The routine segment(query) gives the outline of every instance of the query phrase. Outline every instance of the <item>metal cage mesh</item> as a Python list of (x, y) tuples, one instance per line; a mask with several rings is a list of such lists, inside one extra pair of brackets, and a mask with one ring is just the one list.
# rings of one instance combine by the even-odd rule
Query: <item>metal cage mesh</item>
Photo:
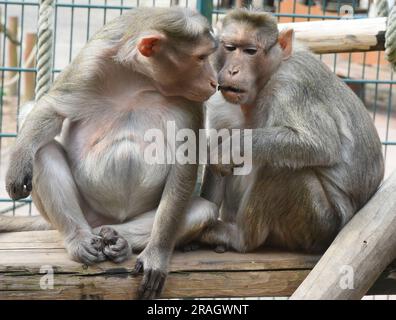
[[(14, 202), (7, 196), (4, 185), (4, 176), (7, 168), (10, 149), (18, 132), (18, 118), (20, 105), (30, 98), (28, 90), (37, 70), (35, 65), (26, 65), (29, 34), (37, 32), (38, 13), (39, 1), (22, 1), (0, 1), (0, 20), (3, 26), (0, 36), (0, 166), (0, 214), (31, 214), (35, 211), (30, 199)], [(139, 6), (163, 6), (178, 5), (196, 8), (212, 20), (214, 27), (228, 7), (237, 5), (238, 1), (216, 0), (212, 2), (197, 0), (94, 0), (59, 0), (55, 2), (54, 21), (53, 78), (68, 64), (96, 30), (108, 21), (126, 10)], [(364, 102), (371, 114), (380, 135), (386, 160), (386, 176), (396, 168), (396, 125), (393, 111), (396, 103), (393, 92), (396, 82), (392, 68), (384, 59), (384, 52), (370, 52), (366, 53), (329, 54), (319, 56), (331, 69), (347, 83)], [(288, 22), (333, 19), (358, 19), (367, 16), (371, 9), (373, 1), (353, 0), (284, 0), (264, 1), (245, 1), (245, 3), (262, 6), (268, 10), (272, 10), (279, 22)], [(14, 37), (7, 37), (9, 31)]]

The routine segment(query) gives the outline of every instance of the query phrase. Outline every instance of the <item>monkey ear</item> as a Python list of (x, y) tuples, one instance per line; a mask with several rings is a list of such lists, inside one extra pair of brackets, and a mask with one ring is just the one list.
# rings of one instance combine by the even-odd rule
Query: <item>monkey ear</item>
[(138, 41), (137, 48), (138, 50), (143, 56), (148, 57), (152, 57), (155, 53), (159, 51), (161, 41), (163, 41), (164, 37), (165, 36), (158, 34), (154, 34), (156, 35), (148, 35), (143, 37)]
[(281, 31), (278, 38), (278, 41), (283, 51), (283, 58), (284, 60), (288, 59), (291, 55), (292, 54), (292, 50), (293, 44), (292, 45), (293, 40), (294, 30), (292, 29), (287, 29)]

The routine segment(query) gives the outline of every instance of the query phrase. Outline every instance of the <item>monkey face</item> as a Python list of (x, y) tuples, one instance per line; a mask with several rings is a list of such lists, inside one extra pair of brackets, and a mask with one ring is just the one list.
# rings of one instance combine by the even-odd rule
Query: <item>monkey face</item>
[(267, 40), (260, 29), (255, 29), (251, 26), (235, 22), (227, 25), (221, 33), (220, 38), (220, 46), (217, 52), (216, 58), (216, 64), (218, 72), (219, 89), (227, 101), (234, 104), (254, 104), (258, 94), (270, 77), (274, 70), (280, 63), (281, 57), (274, 54), (277, 50), (275, 41), (269, 51), (266, 45)]
[(140, 60), (145, 67), (146, 73), (154, 82), (159, 91), (165, 96), (180, 96), (192, 101), (202, 102), (206, 100), (215, 93), (217, 86), (217, 81), (215, 72), (210, 63), (209, 57), (216, 49), (216, 44), (213, 38), (209, 35), (204, 35), (194, 41), (178, 41), (166, 36), (163, 35), (154, 37), (156, 39), (154, 44), (150, 42), (150, 38), (146, 37), (137, 45), (141, 55)]

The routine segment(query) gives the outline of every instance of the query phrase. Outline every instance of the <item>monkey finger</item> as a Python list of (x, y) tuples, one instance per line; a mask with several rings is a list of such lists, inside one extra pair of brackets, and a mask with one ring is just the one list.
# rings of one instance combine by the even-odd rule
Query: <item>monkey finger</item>
[(32, 191), (32, 177), (30, 175), (26, 175), (28, 176), (25, 176), (24, 181), (23, 183), (25, 187), (27, 192), (28, 192)]
[(159, 282), (158, 281), (158, 286), (155, 292), (156, 293), (156, 297), (160, 297), (162, 293), (166, 280), (166, 274), (163, 274)]
[(103, 251), (106, 257), (113, 261), (113, 262), (118, 263), (122, 262), (126, 260), (130, 257), (131, 252), (129, 249), (129, 247), (127, 247), (120, 251), (116, 251), (112, 250), (111, 246), (106, 246)]
[(16, 200), (22, 199), (27, 197), (30, 193), (30, 191), (25, 190), (24, 185), (21, 183), (14, 183), (7, 186), (9, 187), (6, 188), (11, 199)]
[(127, 240), (121, 237), (119, 237), (116, 242), (115, 244), (108, 246), (110, 247), (112, 251), (121, 251), (127, 249), (125, 248), (129, 248), (129, 244)]
[(83, 247), (82, 248), (91, 255), (98, 258), (100, 250), (99, 252), (97, 249), (90, 245), (86, 244), (85, 244), (81, 246)]
[(112, 245), (116, 243), (119, 237), (119, 235), (117, 232), (117, 231), (110, 227), (104, 226), (106, 227), (102, 227), (98, 235), (102, 237), (105, 244), (108, 245)]
[(147, 278), (147, 281), (145, 285), (145, 289), (142, 295), (141, 299), (155, 299), (159, 297), (160, 293), (158, 289), (162, 289), (166, 276), (166, 274), (158, 270), (151, 270)]
[(135, 276), (139, 274), (143, 271), (144, 267), (143, 269), (143, 262), (141, 260), (137, 259), (135, 265), (134, 270), (132, 272), (132, 276)]
[(151, 299), (159, 298), (162, 292), (163, 287), (166, 279), (166, 274), (162, 272), (158, 271), (155, 271), (156, 276), (154, 282), (152, 291), (152, 295)]
[(93, 247), (94, 248), (98, 251), (102, 251), (104, 244), (103, 245), (103, 240), (102, 238), (98, 236), (94, 236), (91, 240), (91, 244)]
[(84, 264), (88, 265), (92, 265), (97, 262), (98, 262), (98, 257), (94, 255), (93, 255), (87, 251), (80, 250), (77, 255), (77, 256), (74, 257), (74, 261), (75, 260)]
[(125, 254), (120, 256), (119, 256), (112, 259), (113, 262), (116, 263), (121, 263), (127, 260), (130, 256), (129, 254)]
[(138, 289), (138, 299), (143, 300), (144, 300), (148, 299), (148, 295), (152, 288), (150, 287), (149, 286), (149, 282), (151, 275), (152, 270), (150, 269), (144, 271), (143, 278), (140, 285)]

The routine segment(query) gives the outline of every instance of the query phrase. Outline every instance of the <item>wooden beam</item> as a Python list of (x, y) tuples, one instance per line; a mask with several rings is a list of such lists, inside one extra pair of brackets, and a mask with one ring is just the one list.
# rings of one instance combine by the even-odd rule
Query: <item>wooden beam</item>
[[(18, 67), (18, 47), (16, 43), (7, 38), (7, 45), (8, 49), (7, 60), (7, 67)], [(15, 16), (9, 16), (7, 24), (8, 33), (12, 39), (16, 39), (18, 34), (19, 17)], [(13, 96), (17, 95), (18, 87), (18, 81), (14, 82), (16, 83), (11, 84), (6, 88), (6, 92), (8, 96)], [(14, 71), (10, 71), (6, 73), (6, 79), (11, 79), (18, 73)]]
[[(33, 68), (35, 65), (35, 56), (32, 61), (27, 61), (32, 53), (32, 51), (35, 47), (37, 42), (37, 37), (36, 33), (26, 33), (24, 41), (24, 52), (23, 56), (24, 66), (27, 68)], [(36, 73), (30, 72), (23, 73), (24, 90), (22, 98), (22, 103), (29, 101), (34, 100), (36, 81), (35, 82), (36, 77)]]
[[(0, 233), (0, 299), (133, 299), (141, 277), (131, 277), (136, 256), (121, 264), (106, 262), (97, 265), (87, 266), (70, 260), (65, 251), (59, 234), (55, 231), (44, 231), (40, 232)], [(264, 249), (257, 252), (246, 254), (230, 252), (219, 254), (206, 250), (184, 253), (176, 252), (172, 258), (168, 280), (162, 298), (223, 297), (243, 297), (288, 296), (292, 294), (318, 261), (321, 256)], [(396, 273), (390, 269), (389, 273), (384, 273), (379, 287), (373, 286), (377, 292), (388, 292), (396, 293), (396, 286), (392, 286), (389, 281)], [(49, 266), (53, 269), (54, 288), (46, 288), (41, 285)]]
[(290, 28), (294, 29), (296, 39), (315, 53), (359, 52), (384, 50), (384, 44), (387, 18), (371, 18), (367, 19), (346, 19), (326, 21), (296, 22), (298, 23), (282, 23), (278, 25), (279, 30)]
[[(383, 271), (396, 257), (396, 170), (383, 184), (372, 198), (353, 218), (343, 229), (312, 271), (302, 284), (290, 298), (294, 299), (361, 299), (380, 276)], [(396, 280), (393, 281), (396, 286)]]

